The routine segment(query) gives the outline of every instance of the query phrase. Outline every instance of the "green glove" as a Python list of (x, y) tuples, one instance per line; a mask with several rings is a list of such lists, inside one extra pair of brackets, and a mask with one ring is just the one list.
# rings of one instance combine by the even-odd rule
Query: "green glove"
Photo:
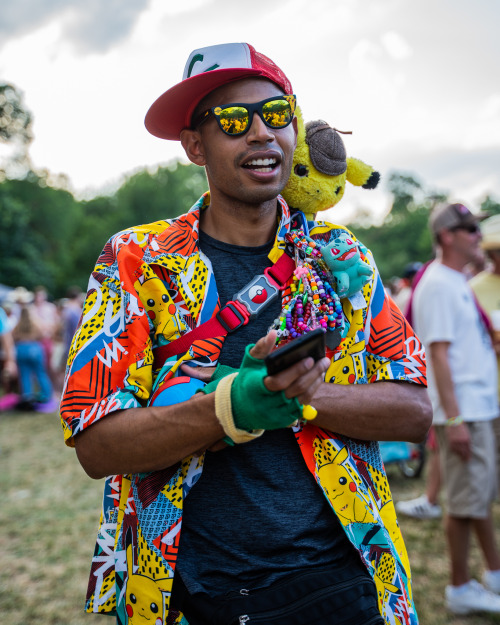
[(237, 428), (250, 431), (259, 429), (270, 430), (278, 429), (287, 427), (302, 417), (302, 406), (296, 398), (288, 399), (282, 391), (269, 391), (264, 384), (264, 379), (268, 374), (263, 360), (254, 358), (249, 352), (253, 345), (248, 345), (245, 350), (245, 354), (238, 374), (232, 383), (231, 392), (231, 402), (234, 422)]
[(230, 374), (238, 371), (238, 369), (225, 365), (218, 364), (208, 383), (202, 388), (197, 391), (207, 394), (211, 393), (215, 391), (220, 380)]

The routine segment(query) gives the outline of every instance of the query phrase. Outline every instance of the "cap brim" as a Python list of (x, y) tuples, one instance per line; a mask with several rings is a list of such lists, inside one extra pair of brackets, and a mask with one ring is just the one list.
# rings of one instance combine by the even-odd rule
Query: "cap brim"
[(474, 215), (479, 222), (483, 221), (491, 217), (491, 213), (490, 213), (482, 211)]
[(150, 107), (145, 118), (146, 129), (153, 135), (159, 138), (171, 140), (180, 140), (180, 134), (183, 129), (189, 127), (193, 112), (200, 101), (213, 90), (228, 83), (247, 77), (264, 76), (260, 70), (248, 68), (231, 68), (211, 71), (193, 76), (179, 83), (162, 94)]
[(500, 250), (500, 239), (496, 240), (486, 240), (486, 241), (483, 239), (480, 244), (482, 249), (486, 251)]

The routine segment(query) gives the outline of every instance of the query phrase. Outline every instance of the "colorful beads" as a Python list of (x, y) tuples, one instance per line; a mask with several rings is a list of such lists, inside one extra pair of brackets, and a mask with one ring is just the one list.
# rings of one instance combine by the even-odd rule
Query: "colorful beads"
[(285, 288), (282, 295), (282, 311), (280, 317), (274, 322), (273, 327), (278, 330), (278, 344), (283, 344), (320, 326), (326, 331), (331, 331), (343, 326), (343, 311), (339, 298), (333, 287), (327, 266), (322, 258), (320, 244), (304, 234), (303, 230), (294, 230), (286, 235), (286, 239), (294, 245), (296, 266), (291, 282)]

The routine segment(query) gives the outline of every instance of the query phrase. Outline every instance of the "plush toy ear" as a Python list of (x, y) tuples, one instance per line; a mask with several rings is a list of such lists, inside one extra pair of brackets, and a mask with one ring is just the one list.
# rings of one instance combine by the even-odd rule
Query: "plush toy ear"
[(376, 187), (380, 179), (380, 174), (370, 166), (358, 159), (347, 157), (347, 180), (355, 186), (361, 186), (367, 189), (372, 189)]

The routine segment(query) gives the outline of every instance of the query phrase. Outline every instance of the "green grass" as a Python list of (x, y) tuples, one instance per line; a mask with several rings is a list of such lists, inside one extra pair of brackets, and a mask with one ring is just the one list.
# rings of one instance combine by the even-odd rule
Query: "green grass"
[(74, 451), (64, 445), (58, 416), (54, 414), (3, 413), (0, 419), (0, 623), (14, 625), (82, 625), (103, 622), (99, 616), (84, 614), (83, 608), (90, 558), (93, 551), (99, 513), (102, 484), (87, 477), (78, 463)]
[[(399, 520), (409, 555), (412, 573), (414, 598), (421, 625), (479, 625), (500, 624), (500, 615), (478, 614), (458, 617), (449, 613), (444, 606), (444, 595), (445, 587), (449, 581), (449, 568), (442, 520), (430, 520), (420, 521), (399, 515)], [(387, 470), (394, 501), (409, 499), (423, 493), (425, 486), (425, 469), (424, 476), (416, 480), (404, 478), (395, 465), (388, 465)], [(480, 581), (484, 569), (481, 555), (475, 540), (473, 540), (470, 557), (470, 565), (471, 575)], [(495, 528), (500, 529), (500, 503), (494, 503)]]
[[(58, 416), (54, 414), (2, 413), (0, 420), (0, 625), (95, 625), (115, 622), (97, 615), (87, 615), (82, 611), (100, 509), (102, 483), (88, 478), (79, 465), (73, 450), (64, 445)], [(444, 607), (444, 590), (448, 576), (448, 567), (441, 521), (418, 521), (401, 517), (400, 522), (409, 553), (412, 567), (414, 595), (421, 625), (479, 625), (500, 624), (500, 616), (484, 615), (457, 617), (448, 614)], [(424, 479), (409, 480), (401, 476), (396, 467), (390, 466), (388, 472), (394, 499), (409, 498), (422, 492)], [(471, 555), (471, 571), (479, 579), (483, 569), (479, 551), (474, 543)], [(496, 526), (500, 529), (500, 504), (494, 504)]]

